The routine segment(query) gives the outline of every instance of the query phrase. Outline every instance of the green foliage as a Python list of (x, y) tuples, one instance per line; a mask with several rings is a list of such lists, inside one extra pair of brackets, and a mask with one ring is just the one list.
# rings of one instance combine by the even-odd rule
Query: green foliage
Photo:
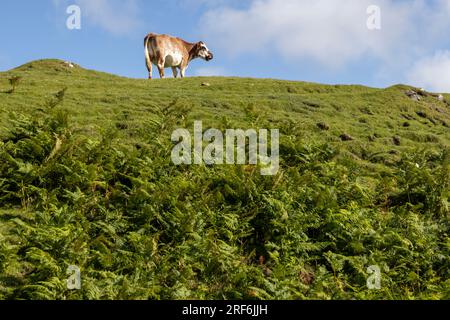
[(13, 94), (14, 93), (17, 87), (20, 83), (22, 79), (22, 77), (18, 76), (14, 76), (10, 78), (9, 79), (9, 84), (11, 85), (11, 89), (7, 92)]
[[(49, 99), (44, 94), (34, 103), (45, 101), (43, 106), (27, 111), (10, 112), (0, 142), (0, 299), (450, 299), (450, 243), (449, 228), (450, 208), (450, 152), (446, 145), (425, 147), (419, 144), (413, 148), (392, 147), (396, 152), (387, 152), (381, 147), (336, 142), (332, 139), (310, 139), (297, 119), (280, 119), (260, 112), (251, 104), (242, 105), (243, 117), (238, 121), (228, 113), (226, 103), (220, 116), (203, 122), (205, 127), (231, 128), (240, 123), (255, 128), (279, 128), (282, 133), (280, 144), (281, 166), (279, 173), (272, 177), (261, 176), (255, 166), (173, 166), (170, 161), (172, 131), (177, 128), (191, 128), (208, 99), (198, 101), (169, 96), (160, 103), (144, 102), (151, 111), (137, 120), (138, 111), (124, 108), (109, 121), (93, 128), (82, 127), (79, 116), (70, 106), (70, 96), (78, 89), (70, 87)], [(306, 108), (318, 109), (324, 101), (307, 96), (329, 90), (340, 96), (340, 87), (285, 85), (283, 94), (305, 94), (302, 100)], [(382, 271), (382, 290), (367, 290), (367, 267), (378, 264)], [(82, 289), (73, 291), (67, 289), (67, 269), (70, 264), (81, 268)], [(211, 81), (212, 85), (204, 90), (213, 90), (213, 96), (220, 96), (218, 85)], [(256, 105), (261, 88), (251, 92)], [(328, 132), (333, 135), (333, 122), (327, 120)], [(53, 71), (46, 66), (45, 72), (66, 72), (63, 68)]]

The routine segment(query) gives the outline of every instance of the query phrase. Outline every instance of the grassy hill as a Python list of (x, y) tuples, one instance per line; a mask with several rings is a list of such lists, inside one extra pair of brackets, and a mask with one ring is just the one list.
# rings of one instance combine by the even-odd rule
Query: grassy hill
[[(449, 235), (450, 199), (450, 103), (450, 94), (443, 97), (402, 85), (384, 89), (270, 80), (214, 77), (158, 80), (135, 80), (70, 66), (58, 60), (44, 60), (30, 63), (0, 75), (0, 299), (303, 299), (450, 299), (450, 239)], [(195, 120), (202, 120), (204, 128), (233, 129), (280, 129), (281, 169), (275, 177), (262, 177), (255, 166), (174, 166), (170, 161), (172, 131), (177, 128), (192, 128)], [(67, 290), (66, 270), (70, 264), (81, 268), (82, 290)], [(368, 266), (379, 266), (382, 274), (381, 289), (367, 289)], [(8, 80), (20, 76), (19, 85), (12, 91)]]

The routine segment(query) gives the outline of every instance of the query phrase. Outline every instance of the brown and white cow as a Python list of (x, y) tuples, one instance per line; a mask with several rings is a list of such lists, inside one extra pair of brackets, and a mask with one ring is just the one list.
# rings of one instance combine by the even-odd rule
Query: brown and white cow
[(200, 58), (209, 61), (213, 59), (213, 55), (206, 46), (204, 42), (190, 43), (179, 38), (166, 35), (159, 35), (151, 33), (146, 36), (144, 41), (146, 62), (147, 68), (149, 72), (149, 79), (152, 79), (152, 64), (157, 65), (161, 78), (165, 77), (164, 69), (171, 67), (175, 78), (178, 76), (178, 70), (180, 70), (181, 78), (185, 77), (185, 72), (189, 64), (193, 59)]

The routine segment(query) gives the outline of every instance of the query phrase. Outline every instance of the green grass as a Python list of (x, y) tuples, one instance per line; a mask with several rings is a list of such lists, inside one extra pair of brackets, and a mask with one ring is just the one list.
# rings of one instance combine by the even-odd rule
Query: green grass
[[(385, 89), (356, 86), (335, 86), (265, 79), (223, 78), (219, 77), (155, 80), (128, 79), (77, 67), (71, 69), (58, 60), (43, 60), (30, 63), (0, 75), (0, 298), (9, 299), (338, 299), (450, 299), (450, 244), (449, 231), (450, 165), (450, 106), (428, 93), (417, 103), (404, 94), (410, 87), (399, 85)], [(280, 129), (281, 170), (275, 177), (264, 177), (252, 166), (202, 166), (174, 167), (170, 161), (172, 131), (177, 128), (191, 129), (195, 120), (202, 120), (205, 129), (257, 128)], [(70, 264), (81, 267), (83, 285), (80, 291), (67, 291), (65, 271)], [(382, 270), (382, 290), (367, 290), (367, 267), (378, 264)], [(9, 79), (18, 75), (22, 80), (11, 94)], [(352, 141), (341, 141), (342, 134), (352, 136)]]

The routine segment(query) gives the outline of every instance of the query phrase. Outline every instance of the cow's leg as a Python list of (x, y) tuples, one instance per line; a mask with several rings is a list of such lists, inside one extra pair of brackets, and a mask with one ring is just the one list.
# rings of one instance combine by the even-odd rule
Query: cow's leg
[(187, 68), (187, 66), (183, 66), (180, 68), (181, 72), (181, 77), (184, 78), (185, 77), (185, 73)]
[(178, 76), (178, 71), (177, 67), (172, 67), (173, 74), (174, 78), (177, 78)]
[(147, 64), (148, 71), (149, 73), (149, 77), (148, 77), (151, 81), (152, 77), (152, 68), (153, 70), (152, 65), (152, 63), (148, 63), (150, 64)]
[(158, 61), (158, 68), (161, 79), (164, 79), (165, 77), (165, 71), (164, 67), (165, 65), (165, 61), (161, 59), (161, 60)]

